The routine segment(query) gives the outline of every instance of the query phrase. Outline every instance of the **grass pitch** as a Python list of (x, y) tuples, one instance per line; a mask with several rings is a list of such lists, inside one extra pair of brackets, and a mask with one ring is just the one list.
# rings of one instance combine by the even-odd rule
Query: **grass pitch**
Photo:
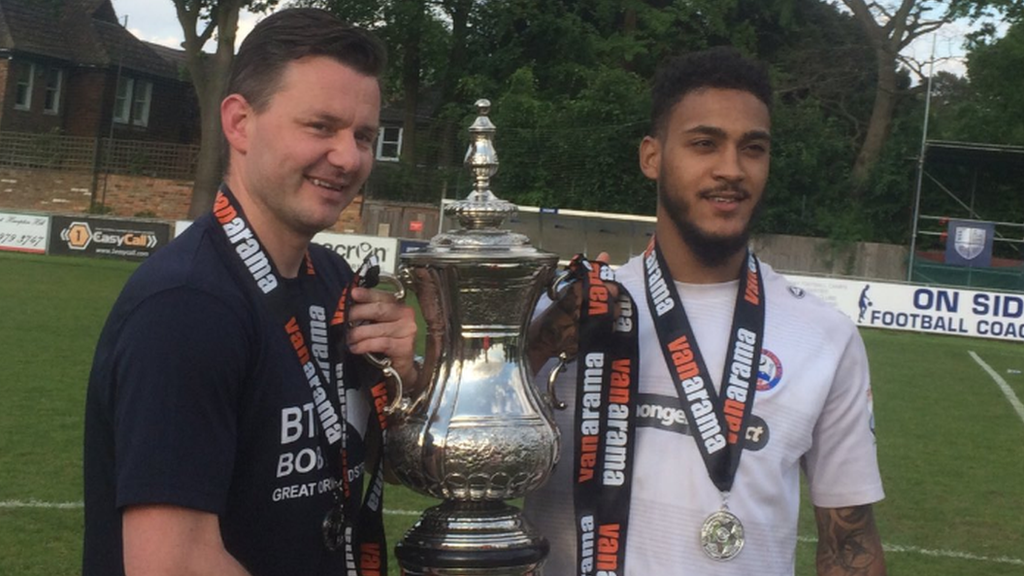
[[(887, 498), (875, 507), (891, 574), (914, 576), (975, 575), (1024, 576), (1024, 420), (1015, 410), (1005, 390), (1024, 399), (1024, 348), (1018, 343), (873, 330), (862, 331), (871, 361), (879, 453)], [(16, 576), (59, 576), (80, 574), (82, 511), (81, 459), (84, 397), (93, 350), (107, 312), (135, 265), (116, 261), (36, 256), (0, 252), (0, 574)], [(392, 545), (416, 519), (412, 514), (435, 502), (390, 485), (386, 497), (388, 536)], [(804, 502), (797, 556), (797, 574), (814, 574), (815, 527), (809, 505)], [(1003, 388), (968, 352), (972, 351), (1006, 384)], [(392, 574), (399, 574), (392, 559)]]

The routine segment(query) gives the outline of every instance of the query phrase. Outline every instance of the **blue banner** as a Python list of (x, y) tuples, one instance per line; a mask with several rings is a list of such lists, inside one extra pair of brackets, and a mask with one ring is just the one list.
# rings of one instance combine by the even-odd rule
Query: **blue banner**
[(945, 264), (972, 267), (990, 267), (991, 263), (994, 229), (994, 223), (972, 221), (950, 220), (948, 224), (945, 258)]

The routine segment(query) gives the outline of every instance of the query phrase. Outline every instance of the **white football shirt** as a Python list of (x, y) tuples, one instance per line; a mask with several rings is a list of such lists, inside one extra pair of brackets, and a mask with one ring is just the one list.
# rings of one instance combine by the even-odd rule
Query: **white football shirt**
[[(800, 468), (805, 470), (815, 506), (842, 507), (876, 502), (884, 497), (876, 457), (868, 364), (861, 337), (850, 320), (814, 296), (794, 286), (764, 263), (760, 264), (765, 288), (765, 330), (757, 392), (746, 434), (747, 441), (728, 502), (729, 508), (741, 521), (745, 531), (745, 547), (735, 559), (720, 562), (707, 557), (700, 546), (700, 528), (707, 517), (722, 507), (722, 496), (711, 481), (693, 437), (686, 430), (686, 420), (659, 345), (646, 301), (641, 257), (635, 257), (617, 271), (617, 278), (633, 296), (639, 321), (640, 349), (638, 421), (626, 561), (626, 576), (683, 574), (791, 576), (794, 571)], [(575, 364), (558, 379), (557, 392), (570, 407), (554, 414), (561, 432), (561, 460), (548, 484), (526, 498), (525, 514), (550, 541), (551, 551), (542, 572), (547, 576), (576, 575), (576, 538), (573, 491)], [(718, 389), (723, 370), (739, 281), (701, 286), (676, 283), (702, 355)], [(546, 381), (551, 362), (537, 376), (538, 385)]]

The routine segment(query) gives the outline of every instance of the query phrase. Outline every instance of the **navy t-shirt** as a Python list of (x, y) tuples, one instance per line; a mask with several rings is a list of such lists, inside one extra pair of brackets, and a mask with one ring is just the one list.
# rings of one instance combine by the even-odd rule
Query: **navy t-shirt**
[[(126, 506), (149, 504), (170, 504), (217, 514), (226, 549), (255, 576), (343, 574), (344, 552), (330, 552), (324, 547), (321, 523), (333, 500), (331, 490), (337, 471), (338, 449), (329, 449), (320, 435), (312, 393), (283, 327), (230, 258), (236, 258), (217, 222), (210, 215), (197, 220), (183, 235), (148, 259), (129, 280), (112, 311), (98, 343), (87, 394), (85, 441), (85, 528), (83, 576), (123, 575), (121, 514)], [(317, 292), (308, 283), (324, 283), (335, 300), (321, 303), (331, 315), (338, 296), (353, 274), (343, 259), (319, 246), (309, 246), (316, 274), (284, 282), (296, 296)], [(360, 431), (349, 428), (350, 459), (362, 463), (361, 438), (370, 406), (358, 392), (349, 392), (347, 417)], [(334, 382), (324, 387), (338, 408)]]

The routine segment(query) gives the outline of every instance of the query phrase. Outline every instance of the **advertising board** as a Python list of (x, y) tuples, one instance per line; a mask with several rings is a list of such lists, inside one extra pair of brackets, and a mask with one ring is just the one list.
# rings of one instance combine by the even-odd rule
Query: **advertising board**
[(860, 326), (1019, 341), (1024, 341), (1024, 295), (999, 292), (857, 280), (794, 275), (786, 274), (790, 282), (829, 302)]
[(46, 252), (49, 235), (49, 216), (0, 212), (0, 250), (42, 254)]
[(49, 238), (49, 253), (53, 255), (73, 255), (115, 257), (133, 260), (143, 260), (170, 240), (170, 227), (167, 223), (112, 219), (81, 216), (52, 216)]

